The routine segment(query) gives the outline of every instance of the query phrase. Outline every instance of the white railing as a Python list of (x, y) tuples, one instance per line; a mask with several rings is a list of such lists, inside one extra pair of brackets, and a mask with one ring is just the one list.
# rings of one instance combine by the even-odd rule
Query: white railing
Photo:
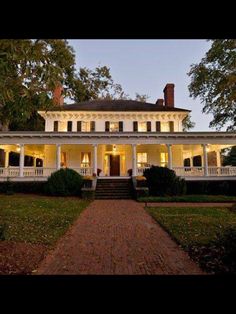
[(145, 170), (145, 169), (149, 169), (151, 167), (137, 167), (137, 174), (138, 176), (142, 176)]
[[(50, 176), (52, 172), (56, 171), (56, 169), (55, 168), (51, 168), (35, 167), (37, 168), (31, 167), (24, 167), (23, 172), (23, 177), (46, 177)], [(0, 168), (0, 177), (19, 177), (20, 174), (19, 167), (11, 167), (7, 168)]]
[(229, 167), (225, 166), (227, 167), (208, 167), (208, 175), (211, 176), (236, 176), (236, 167)]
[(85, 167), (81, 168), (71, 168), (76, 171), (81, 175), (84, 176), (92, 176), (93, 172), (93, 168), (89, 167)]
[(204, 167), (173, 167), (172, 169), (175, 171), (176, 175), (185, 177), (188, 176), (204, 176)]

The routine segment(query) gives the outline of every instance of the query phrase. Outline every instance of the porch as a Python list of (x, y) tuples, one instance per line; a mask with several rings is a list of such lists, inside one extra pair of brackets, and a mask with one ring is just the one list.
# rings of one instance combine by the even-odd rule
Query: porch
[[(222, 167), (222, 158), (224, 149), (230, 148), (233, 144), (138, 144), (134, 143), (130, 144), (103, 144), (0, 144), (0, 181), (5, 181), (10, 178), (13, 181), (45, 181), (54, 171), (67, 167), (73, 169), (83, 176), (99, 175), (101, 178), (134, 176), (143, 175), (144, 170), (148, 168), (152, 165), (167, 167), (174, 170), (178, 176), (182, 177), (188, 180), (236, 180), (236, 167), (230, 166)], [(117, 142), (113, 139), (113, 143)]]

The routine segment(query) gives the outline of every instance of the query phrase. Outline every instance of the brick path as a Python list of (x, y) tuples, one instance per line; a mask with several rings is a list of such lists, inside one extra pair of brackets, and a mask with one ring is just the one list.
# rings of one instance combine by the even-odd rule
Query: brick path
[(130, 200), (94, 200), (80, 216), (64, 237), (59, 241), (55, 250), (47, 256), (38, 269), (37, 274), (201, 274), (202, 272), (198, 267), (188, 256), (150, 216), (144, 211), (143, 204)]

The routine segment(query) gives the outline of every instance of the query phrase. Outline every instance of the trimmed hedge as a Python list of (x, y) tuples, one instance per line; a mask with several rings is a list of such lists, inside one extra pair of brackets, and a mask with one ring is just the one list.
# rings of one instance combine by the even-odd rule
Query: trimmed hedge
[(76, 196), (81, 195), (81, 190), (83, 182), (83, 177), (74, 170), (73, 169), (65, 168), (66, 169), (61, 169), (51, 174), (51, 176), (49, 177), (44, 189), (45, 193), (49, 195), (56, 196)]
[(168, 168), (156, 166), (151, 166), (151, 168), (147, 169), (145, 169), (144, 174), (144, 175), (147, 179), (147, 187), (148, 185), (150, 195), (155, 196), (176, 195), (181, 195), (185, 194), (186, 190), (186, 185), (185, 180), (177, 176), (176, 175), (174, 171)]
[(44, 193), (44, 189), (46, 182), (11, 182), (7, 181), (9, 182), (0, 182), (0, 193), (8, 194), (19, 193), (38, 194), (42, 194)]
[(187, 189), (187, 194), (191, 195), (194, 194), (201, 194), (206, 195), (204, 194), (215, 195), (223, 195), (236, 196), (236, 181), (186, 181)]

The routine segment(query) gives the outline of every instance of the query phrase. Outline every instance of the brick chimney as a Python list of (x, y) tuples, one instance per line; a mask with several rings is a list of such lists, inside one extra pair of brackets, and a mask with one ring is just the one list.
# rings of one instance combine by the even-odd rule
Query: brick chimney
[(53, 101), (54, 105), (58, 106), (62, 106), (64, 102), (64, 98), (62, 94), (63, 90), (63, 87), (61, 83), (58, 83), (53, 93)]
[(164, 93), (165, 106), (168, 107), (174, 107), (174, 87), (175, 85), (171, 83), (167, 83), (163, 91)]
[(160, 106), (164, 106), (164, 99), (157, 99), (156, 104)]

